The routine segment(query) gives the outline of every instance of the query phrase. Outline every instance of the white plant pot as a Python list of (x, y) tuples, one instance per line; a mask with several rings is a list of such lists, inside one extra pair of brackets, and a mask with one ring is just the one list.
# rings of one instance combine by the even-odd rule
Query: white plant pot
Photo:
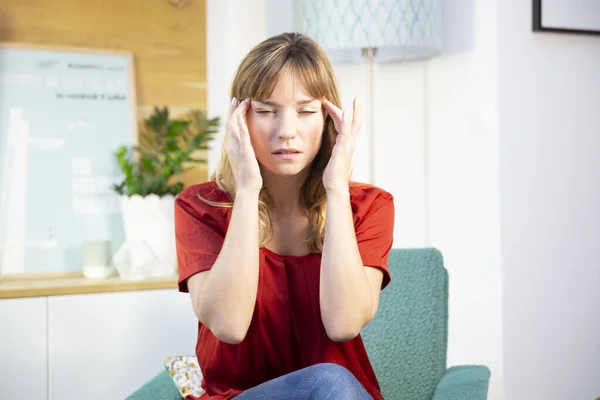
[(121, 199), (121, 205), (124, 225), (125, 243), (115, 254), (114, 263), (122, 279), (143, 279), (153, 277), (175, 276), (176, 272), (177, 262), (174, 227), (174, 203), (175, 197), (171, 195), (160, 197), (156, 195), (151, 195), (144, 197), (138, 195), (128, 196), (123, 195)]

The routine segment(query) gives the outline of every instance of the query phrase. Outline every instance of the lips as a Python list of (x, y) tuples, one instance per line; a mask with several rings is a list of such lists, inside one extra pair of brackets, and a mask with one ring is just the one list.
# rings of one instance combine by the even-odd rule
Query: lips
[(292, 162), (301, 159), (303, 153), (296, 149), (290, 148), (281, 148), (276, 150), (272, 153), (275, 158), (283, 162)]
[(287, 148), (287, 149), (282, 148), (274, 151), (273, 154), (283, 154), (281, 155), (288, 154), (297, 154), (301, 153), (299, 150), (291, 148)]

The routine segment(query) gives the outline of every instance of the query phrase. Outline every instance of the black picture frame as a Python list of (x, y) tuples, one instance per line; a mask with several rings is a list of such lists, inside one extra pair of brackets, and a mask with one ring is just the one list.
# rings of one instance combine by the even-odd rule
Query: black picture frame
[(596, 30), (582, 29), (576, 28), (578, 27), (569, 28), (546, 26), (544, 26), (542, 19), (542, 14), (543, 0), (532, 0), (533, 10), (532, 16), (533, 32), (545, 32), (566, 33), (586, 35), (600, 35), (600, 27)]

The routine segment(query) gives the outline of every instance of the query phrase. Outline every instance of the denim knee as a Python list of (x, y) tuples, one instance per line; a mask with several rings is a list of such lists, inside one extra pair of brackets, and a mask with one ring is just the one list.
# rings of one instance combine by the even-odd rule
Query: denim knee
[(334, 363), (319, 363), (321, 364), (316, 364), (310, 367), (315, 377), (328, 382), (334, 382), (340, 380), (355, 379), (352, 373), (346, 368)]
[(334, 363), (321, 363), (310, 367), (312, 377), (314, 380), (315, 385), (310, 397), (311, 400), (324, 399), (371, 399), (361, 384), (348, 369)]

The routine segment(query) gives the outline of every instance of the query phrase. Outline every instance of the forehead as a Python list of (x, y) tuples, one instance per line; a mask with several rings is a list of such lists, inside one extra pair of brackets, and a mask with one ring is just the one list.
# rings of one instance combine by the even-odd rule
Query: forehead
[(314, 97), (309, 94), (300, 77), (299, 74), (286, 70), (281, 73), (277, 80), (272, 92), (266, 100), (281, 101), (279, 102), (290, 101), (294, 102), (301, 100), (314, 99)]

